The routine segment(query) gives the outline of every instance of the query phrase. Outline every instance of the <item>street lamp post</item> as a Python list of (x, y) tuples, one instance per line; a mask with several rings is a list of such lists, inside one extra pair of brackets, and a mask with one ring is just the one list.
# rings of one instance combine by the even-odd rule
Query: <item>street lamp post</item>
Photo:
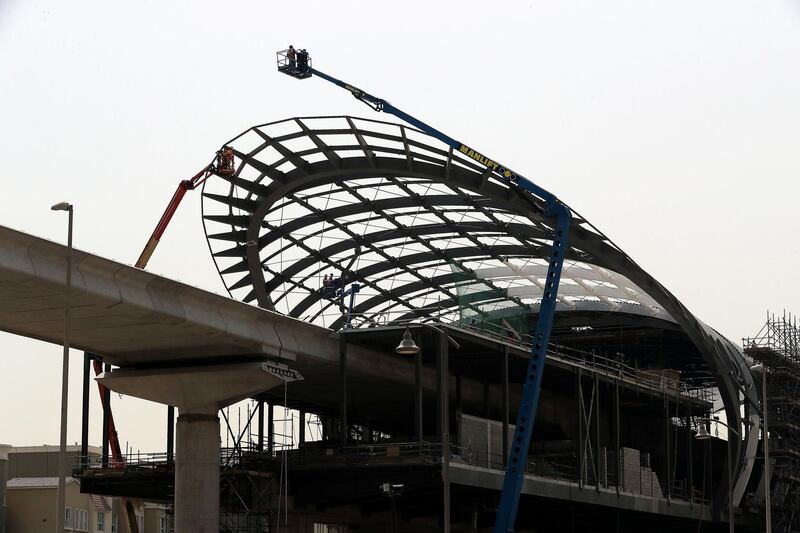
[(65, 523), (65, 502), (66, 468), (67, 457), (66, 450), (67, 428), (68, 385), (69, 363), (69, 317), (71, 282), (71, 274), (73, 219), (73, 206), (66, 202), (61, 202), (52, 206), (51, 211), (68, 211), (68, 240), (66, 274), (64, 334), (62, 365), (62, 378), (60, 428), (60, 440), (59, 451), (57, 503), (56, 529), (57, 533), (61, 533), (64, 529)]
[[(448, 425), (448, 397), (449, 389), (448, 344), (452, 344), (458, 349), (461, 345), (439, 328), (427, 323), (415, 323), (414, 326), (427, 327), (438, 334), (438, 341), (437, 351), (440, 359), (441, 375), (441, 380), (439, 384), (440, 392), (442, 441), (442, 460), (443, 502), (443, 532), (450, 533), (450, 488), (449, 475), (450, 439)], [(420, 351), (413, 341), (410, 331), (407, 326), (403, 339), (395, 351), (399, 354), (415, 355), (420, 362), (418, 367), (420, 372), (416, 374), (421, 376), (421, 366)], [(421, 394), (419, 398), (421, 408)], [(419, 384), (417, 390), (421, 391)]]
[[(729, 434), (727, 442), (728, 476), (729, 499), (728, 506), (729, 529), (730, 533), (734, 533), (735, 527), (734, 521), (733, 498), (733, 470), (731, 448), (731, 439)], [(740, 440), (740, 434), (728, 424), (717, 419), (705, 418), (699, 418), (698, 421), (703, 421), (714, 422), (722, 424), (731, 432), (736, 435)], [(699, 440), (709, 440), (711, 436), (702, 424), (695, 438)]]
[(771, 522), (771, 489), (770, 482), (771, 478), (770, 471), (769, 445), (768, 422), (767, 397), (767, 368), (762, 364), (758, 364), (751, 367), (751, 371), (761, 372), (762, 376), (762, 400), (763, 422), (764, 460), (765, 492), (765, 521), (766, 533), (772, 533)]

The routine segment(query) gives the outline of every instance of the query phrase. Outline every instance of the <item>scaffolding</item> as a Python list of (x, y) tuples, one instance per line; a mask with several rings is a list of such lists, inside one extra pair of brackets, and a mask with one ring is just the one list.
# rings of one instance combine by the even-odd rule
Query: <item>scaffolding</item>
[(767, 396), (770, 453), (772, 466), (771, 481), (772, 508), (774, 531), (784, 533), (800, 533), (800, 331), (796, 317), (785, 312), (781, 315), (768, 313), (766, 322), (757, 335), (743, 340), (745, 354), (763, 365), (767, 370)]

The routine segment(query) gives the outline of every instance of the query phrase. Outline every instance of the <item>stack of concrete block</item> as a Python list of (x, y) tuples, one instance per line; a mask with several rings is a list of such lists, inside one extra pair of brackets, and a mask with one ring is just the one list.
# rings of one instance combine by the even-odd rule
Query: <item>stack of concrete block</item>
[(658, 476), (650, 467), (642, 466), (642, 494), (658, 498), (664, 498), (664, 496)]
[[(459, 441), (463, 449), (462, 454), (467, 462), (479, 466), (500, 469), (504, 469), (504, 459), (509, 450), (503, 451), (502, 440), (502, 422), (470, 415), (462, 414), (458, 425), (459, 431)], [(509, 441), (513, 436), (515, 425), (509, 424)]]
[(641, 454), (639, 450), (633, 448), (623, 447), (620, 451), (621, 455), (622, 475), (622, 490), (633, 493), (641, 493)]

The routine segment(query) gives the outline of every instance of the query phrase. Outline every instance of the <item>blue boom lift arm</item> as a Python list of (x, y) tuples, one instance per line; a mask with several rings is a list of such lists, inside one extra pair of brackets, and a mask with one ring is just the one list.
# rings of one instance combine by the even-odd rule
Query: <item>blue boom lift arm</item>
[(513, 532), (527, 463), (528, 452), (540, 395), (543, 370), (555, 313), (558, 287), (567, 246), (571, 215), (570, 209), (558, 200), (556, 196), (506, 167), (488, 158), (464, 144), (395, 107), (384, 99), (378, 98), (358, 88), (313, 68), (311, 59), (305, 51), (296, 51), (294, 57), (287, 55), (289, 50), (278, 51), (278, 70), (295, 78), (302, 79), (316, 76), (347, 90), (357, 99), (363, 102), (376, 111), (392, 114), (420, 130), (434, 137), (499, 174), (513, 189), (533, 194), (545, 201), (545, 216), (555, 220), (555, 230), (550, 254), (548, 260), (549, 264), (526, 376), (523, 385), (522, 397), (516, 421), (516, 427), (510, 450), (494, 529), (495, 533)]

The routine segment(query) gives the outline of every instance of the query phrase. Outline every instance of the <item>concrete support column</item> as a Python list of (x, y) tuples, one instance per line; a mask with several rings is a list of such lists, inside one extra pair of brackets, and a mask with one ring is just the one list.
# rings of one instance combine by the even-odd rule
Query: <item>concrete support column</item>
[(216, 408), (202, 410), (182, 410), (178, 417), (176, 431), (178, 453), (175, 462), (175, 532), (211, 533), (219, 531), (220, 438), (220, 426)]
[(243, 399), (255, 396), (286, 382), (303, 379), (298, 373), (278, 363), (264, 362), (192, 367), (161, 368), (107, 371), (97, 380), (109, 390), (177, 407), (179, 411), (176, 433), (175, 484), (175, 533), (210, 533), (219, 531), (220, 451), (220, 428), (218, 410)]

